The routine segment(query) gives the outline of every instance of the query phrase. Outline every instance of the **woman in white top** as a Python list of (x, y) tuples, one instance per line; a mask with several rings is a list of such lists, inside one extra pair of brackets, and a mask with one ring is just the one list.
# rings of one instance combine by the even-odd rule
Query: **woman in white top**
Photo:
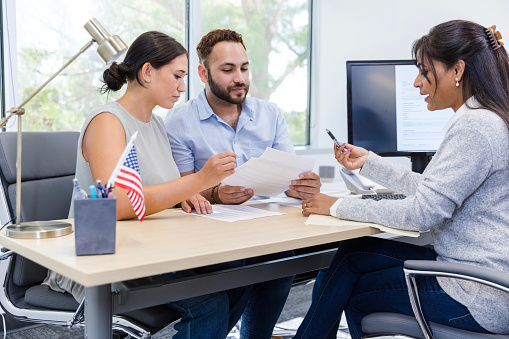
[[(185, 89), (184, 77), (187, 73), (188, 58), (186, 50), (174, 39), (162, 33), (156, 32), (147, 32), (138, 37), (128, 51), (124, 62), (120, 64), (115, 63), (104, 72), (104, 83), (103, 92), (120, 89), (127, 81), (127, 89), (124, 95), (116, 101), (120, 105), (135, 119), (143, 125), (154, 119), (160, 121), (164, 131), (164, 125), (161, 119), (151, 112), (156, 105), (169, 109), (173, 107)], [(197, 193), (216, 184), (234, 172), (236, 155), (231, 152), (224, 152), (211, 157), (204, 168), (190, 178), (185, 177), (153, 185), (143, 185), (147, 216), (158, 212), (190, 198), (190, 192)], [(126, 145), (127, 134), (121, 121), (114, 114), (98, 114), (90, 122), (84, 133), (81, 145), (83, 158), (89, 163), (93, 178), (106, 183)], [(125, 189), (116, 188), (114, 192), (117, 197), (117, 219), (122, 220), (136, 217)], [(210, 204), (194, 205), (199, 212), (203, 209), (211, 211)], [(171, 152), (167, 139), (164, 147)], [(138, 152), (139, 162), (144, 154)], [(143, 138), (143, 130), (138, 139)], [(185, 208), (190, 211), (189, 206)]]
[[(125, 94), (115, 102), (105, 104), (91, 113), (86, 120), (79, 139), (76, 176), (85, 188), (99, 179), (106, 183), (132, 134), (138, 130), (138, 135), (135, 141), (146, 208), (146, 215), (154, 214), (182, 202), (183, 209), (190, 211), (192, 207), (200, 213), (212, 213), (209, 202), (199, 197), (198, 193), (217, 184), (224, 178), (233, 173), (236, 165), (236, 155), (231, 152), (224, 152), (212, 156), (201, 171), (181, 178), (174, 162), (162, 119), (151, 112), (156, 105), (170, 110), (185, 90), (184, 78), (188, 69), (188, 61), (187, 52), (181, 44), (166, 34), (152, 31), (144, 33), (135, 40), (127, 52), (125, 59), (122, 63), (113, 63), (103, 74), (104, 84), (102, 93), (119, 90), (127, 82), (127, 88)], [(179, 333), (173, 338), (225, 338), (228, 332), (229, 300), (225, 292), (212, 294), (167, 304), (181, 314), (182, 319), (175, 327)], [(44, 283), (57, 291), (70, 293), (80, 302), (84, 296), (84, 287), (65, 277), (50, 271)], [(117, 220), (136, 218), (131, 202), (127, 196), (127, 190), (117, 187), (113, 191), (117, 199)]]

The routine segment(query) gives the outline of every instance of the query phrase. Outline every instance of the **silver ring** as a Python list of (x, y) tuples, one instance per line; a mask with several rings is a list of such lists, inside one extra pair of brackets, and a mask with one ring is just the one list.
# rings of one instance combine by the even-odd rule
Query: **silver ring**
[(307, 208), (307, 203), (306, 204), (305, 202), (304, 207)]

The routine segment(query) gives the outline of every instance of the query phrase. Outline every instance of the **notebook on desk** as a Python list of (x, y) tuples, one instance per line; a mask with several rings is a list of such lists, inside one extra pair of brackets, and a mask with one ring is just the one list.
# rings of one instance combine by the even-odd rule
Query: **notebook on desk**
[(336, 217), (323, 215), (311, 214), (308, 218), (305, 223), (307, 225), (337, 226), (338, 227), (353, 226), (357, 225), (362, 226), (368, 226), (376, 228), (383, 232), (412, 237), (417, 237), (421, 234), (417, 231), (413, 231), (401, 230), (377, 224), (373, 223), (368, 223), (339, 219)]

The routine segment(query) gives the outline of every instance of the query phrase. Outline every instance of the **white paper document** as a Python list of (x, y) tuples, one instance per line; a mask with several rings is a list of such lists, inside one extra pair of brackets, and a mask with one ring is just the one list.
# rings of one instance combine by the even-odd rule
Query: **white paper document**
[(357, 225), (362, 226), (368, 226), (376, 228), (384, 232), (405, 236), (414, 237), (418, 237), (420, 233), (417, 231), (413, 231), (401, 230), (377, 224), (373, 223), (366, 223), (347, 220), (339, 219), (336, 217), (323, 215), (311, 214), (308, 218), (305, 223), (307, 225), (337, 226), (353, 226)]
[(275, 197), (277, 198), (273, 198), (257, 200), (257, 202), (264, 203), (276, 203), (280, 205), (302, 208), (302, 204), (303, 200), (291, 197)]
[(258, 218), (279, 215), (285, 214), (284, 213), (269, 211), (265, 210), (244, 205), (213, 205), (213, 214), (198, 214), (194, 209), (190, 214), (182, 210), (178, 211), (187, 214), (195, 215), (212, 219), (230, 222), (253, 219)]
[(315, 159), (295, 155), (270, 148), (266, 148), (265, 152), (258, 158), (252, 158), (240, 166), (236, 168), (235, 173), (222, 181), (222, 184), (233, 186), (244, 186), (242, 187), (253, 189), (255, 195), (266, 196), (275, 196), (289, 189), (291, 181), (299, 178), (299, 174), (312, 171), (315, 163)]

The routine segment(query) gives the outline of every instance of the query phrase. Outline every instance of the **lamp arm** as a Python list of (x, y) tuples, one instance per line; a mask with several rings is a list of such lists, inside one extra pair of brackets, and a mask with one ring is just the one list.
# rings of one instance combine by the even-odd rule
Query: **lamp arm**
[(21, 164), (22, 156), (21, 158), (22, 150), (22, 127), (21, 118), (25, 111), (23, 107), (26, 104), (33, 98), (50, 82), (66, 68), (80, 55), (88, 49), (92, 45), (95, 40), (91, 40), (84, 46), (80, 50), (80, 51), (71, 58), (56, 72), (33, 93), (17, 107), (6, 111), (10, 114), (0, 121), (0, 128), (2, 128), (13, 115), (18, 115), (17, 149), (16, 195), (16, 227), (19, 231), (21, 227)]
[(9, 119), (14, 115), (20, 114), (24, 113), (23, 107), (32, 99), (48, 84), (58, 75), (66, 68), (79, 56), (83, 53), (92, 45), (95, 40), (91, 40), (85, 45), (81, 48), (79, 52), (72, 57), (56, 72), (47, 80), (34, 92), (17, 107), (16, 108), (12, 108), (5, 113), (10, 113), (0, 121), (0, 128), (4, 127)]

